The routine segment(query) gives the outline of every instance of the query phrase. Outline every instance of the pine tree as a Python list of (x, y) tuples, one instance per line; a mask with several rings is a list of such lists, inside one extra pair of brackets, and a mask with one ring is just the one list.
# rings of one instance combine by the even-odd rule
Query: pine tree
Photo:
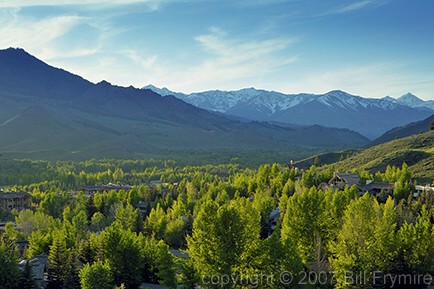
[(64, 289), (79, 289), (81, 288), (80, 281), (78, 273), (77, 257), (75, 251), (71, 251), (71, 252), (68, 259), (65, 278), (64, 283)]
[(85, 209), (86, 207), (86, 212), (88, 221), (91, 221), (92, 216), (98, 211), (98, 210), (95, 205), (94, 200), (94, 196), (90, 196), (86, 202)]
[(65, 261), (67, 257), (65, 243), (57, 236), (53, 241), (53, 243), (50, 248), (49, 258), (48, 275), (48, 280), (47, 289), (62, 289), (63, 287), (66, 268)]
[(434, 118), (430, 123), (430, 131), (433, 131), (434, 129)]

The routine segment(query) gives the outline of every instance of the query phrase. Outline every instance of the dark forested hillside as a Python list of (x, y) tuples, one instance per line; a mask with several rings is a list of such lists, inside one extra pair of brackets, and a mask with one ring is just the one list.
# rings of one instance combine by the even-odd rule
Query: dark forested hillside
[[(204, 156), (215, 150), (226, 151), (225, 159), (248, 154), (253, 157), (257, 150), (275, 151), (275, 161), (279, 161), (280, 154), (304, 156), (312, 152), (362, 146), (367, 143), (367, 139), (353, 131), (320, 127), (301, 126), (292, 128), (260, 123), (248, 123), (235, 121), (195, 107), (171, 96), (163, 97), (150, 90), (143, 90), (130, 87), (118, 87), (104, 81), (94, 84), (80, 77), (50, 66), (30, 55), (21, 49), (9, 49), (0, 51), (0, 152), (10, 157), (45, 159), (86, 159), (94, 157), (115, 157), (126, 158), (162, 156), (168, 157), (184, 150), (209, 150)], [(305, 154), (299, 154), (306, 149)]]

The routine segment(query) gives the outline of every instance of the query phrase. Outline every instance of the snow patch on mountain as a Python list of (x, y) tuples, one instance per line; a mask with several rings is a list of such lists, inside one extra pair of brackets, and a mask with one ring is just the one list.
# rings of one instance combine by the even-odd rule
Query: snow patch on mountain
[(425, 101), (419, 98), (410, 92), (403, 95), (396, 100), (400, 104), (415, 108), (428, 108), (432, 110), (434, 110), (434, 101)]
[(269, 91), (252, 88), (247, 88), (234, 91), (225, 91), (217, 90), (186, 94), (171, 91), (166, 88), (158, 88), (152, 85), (143, 87), (152, 90), (164, 96), (173, 95), (181, 99), (186, 102), (205, 109), (218, 112), (225, 113), (232, 108), (239, 105), (254, 106), (256, 110), (270, 116), (280, 111), (283, 111), (299, 105), (314, 101), (318, 102), (332, 108), (338, 108), (350, 111), (354, 111), (371, 108), (386, 110), (391, 110), (396, 109), (399, 105), (414, 108), (427, 108), (434, 111), (434, 101), (425, 101), (410, 93), (405, 94), (397, 99), (387, 96), (381, 99), (365, 98), (353, 95), (340, 90), (336, 90), (323, 94), (285, 94), (274, 91)]

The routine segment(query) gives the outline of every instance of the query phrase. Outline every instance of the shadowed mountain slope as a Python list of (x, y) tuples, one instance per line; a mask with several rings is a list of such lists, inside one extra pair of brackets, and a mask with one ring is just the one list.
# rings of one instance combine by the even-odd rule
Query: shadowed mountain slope
[(78, 76), (46, 64), (21, 49), (0, 50), (0, 152), (17, 156), (26, 156), (34, 158), (50, 156), (51, 151), (52, 158), (79, 159), (94, 157), (140, 157), (163, 154), (168, 151), (187, 150), (253, 150), (264, 149), (289, 152), (300, 151), (306, 148), (308, 152), (359, 147), (367, 143), (367, 139), (351, 130), (328, 128), (317, 126), (282, 126), (256, 122), (242, 122), (229, 119), (219, 114), (210, 112), (186, 103), (172, 95), (164, 97), (150, 90), (116, 86), (104, 81), (94, 84)]

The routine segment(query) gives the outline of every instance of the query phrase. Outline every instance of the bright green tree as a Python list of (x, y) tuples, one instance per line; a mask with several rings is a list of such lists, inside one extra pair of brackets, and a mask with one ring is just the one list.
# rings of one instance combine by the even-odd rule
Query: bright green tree
[(19, 233), (14, 227), (12, 222), (7, 222), (5, 226), (5, 230), (4, 231), (0, 236), (0, 246), (2, 246), (5, 250), (11, 254), (16, 254), (18, 253), (18, 249), (16, 243)]
[(325, 211), (325, 196), (323, 192), (313, 187), (298, 194), (295, 194), (287, 200), (287, 205), (286, 212), (283, 220), (281, 233), (283, 241), (293, 240), (298, 254), (301, 258), (305, 266), (309, 266), (314, 262), (318, 265), (324, 262), (327, 255), (326, 249), (328, 233), (327, 232), (327, 221)]
[(65, 194), (61, 194), (55, 191), (48, 191), (44, 196), (43, 200), (41, 201), (39, 209), (46, 214), (51, 216), (55, 218), (59, 218), (60, 217), (64, 207), (68, 200), (68, 196)]
[(420, 215), (419, 215), (415, 224), (411, 223), (405, 222), (398, 232), (398, 239), (400, 247), (399, 251), (401, 258), (401, 269), (404, 269), (402, 273), (406, 273), (411, 272), (419, 274), (427, 274), (432, 270), (434, 263), (434, 233), (433, 226), (429, 218), (429, 213), (424, 206)]
[(162, 284), (169, 288), (173, 289), (177, 288), (176, 275), (174, 264), (173, 255), (169, 251), (169, 247), (162, 241), (160, 241), (155, 248), (156, 248), (156, 259), (158, 271), (157, 274)]
[(115, 216), (115, 222), (116, 226), (119, 226), (125, 230), (128, 230), (136, 232), (140, 231), (142, 220), (139, 210), (134, 208), (131, 204), (126, 204), (128, 205), (120, 205), (116, 207)]
[[(240, 199), (236, 202), (226, 204), (220, 207), (214, 202), (204, 203), (193, 224), (193, 234), (187, 240), (190, 258), (192, 258), (195, 267), (200, 277), (205, 277), (211, 274), (226, 275), (230, 276), (242, 272), (249, 272), (255, 264), (253, 262), (259, 252), (255, 252), (258, 246), (260, 227), (260, 215), (251, 205), (250, 201), (246, 199)], [(206, 287), (206, 283), (201, 285)]]
[(164, 285), (170, 288), (176, 288), (176, 275), (174, 259), (172, 255), (169, 251), (169, 247), (161, 240), (159, 241), (152, 238), (144, 238), (142, 241), (142, 246), (144, 250), (143, 268), (144, 272), (143, 276), (145, 282), (165, 284)]
[(79, 274), (81, 286), (82, 289), (113, 289), (115, 288), (110, 266), (106, 263), (105, 263), (99, 261), (92, 264), (85, 264), (83, 268), (80, 270)]
[[(260, 269), (258, 274), (262, 274), (265, 276), (274, 276), (273, 282), (265, 282), (261, 284), (263, 288), (281, 288), (286, 284), (281, 284), (278, 279), (283, 272), (301, 272), (303, 269), (302, 263), (296, 251), (293, 240), (282, 241), (280, 234), (280, 230), (276, 229), (270, 237), (261, 241), (261, 255), (258, 259), (260, 263)], [(295, 280), (293, 284), (298, 284)]]
[(331, 265), (336, 274), (336, 288), (365, 288), (371, 284), (373, 280), (369, 279), (365, 284), (349, 284), (348, 279), (348, 272), (355, 274), (363, 273), (368, 278), (372, 278), (372, 272), (379, 271), (386, 273), (393, 269), (393, 263), (397, 255), (395, 234), (396, 226), (396, 211), (393, 200), (390, 197), (384, 205), (379, 204), (376, 200), (371, 198), (368, 193), (364, 196), (351, 202), (344, 214), (342, 228), (338, 234), (333, 256), (330, 260)]
[(113, 224), (105, 229), (101, 234), (101, 241), (103, 258), (110, 266), (114, 280), (116, 285), (125, 284), (127, 288), (133, 289), (138, 287), (141, 283), (142, 266), (143, 260), (142, 240), (143, 236), (142, 235), (138, 235), (128, 230), (124, 230), (115, 224)]
[(184, 238), (184, 234), (183, 230), (184, 226), (184, 222), (181, 217), (173, 220), (171, 220), (167, 223), (166, 230), (165, 229), (164, 239), (167, 243), (170, 246), (174, 248), (179, 248), (184, 245), (185, 242)]
[(342, 226), (343, 220), (343, 216), (346, 209), (352, 200), (356, 199), (359, 195), (359, 191), (356, 185), (353, 185), (351, 188), (345, 187), (343, 191), (330, 189), (325, 192), (325, 213), (327, 222), (325, 222), (326, 227), (329, 234), (328, 240), (334, 240), (336, 237)]
[(145, 222), (145, 230), (148, 234), (153, 236), (158, 239), (162, 239), (164, 237), (164, 233), (166, 229), (167, 223), (167, 218), (166, 214), (160, 204), (158, 203), (156, 207), (152, 209), (148, 217)]
[(48, 255), (50, 251), (50, 246), (52, 243), (52, 236), (51, 232), (48, 232), (44, 233), (43, 231), (37, 230), (31, 233), (28, 239), (29, 243), (29, 244), (27, 252), (27, 258), (30, 259), (34, 256), (37, 255)]

